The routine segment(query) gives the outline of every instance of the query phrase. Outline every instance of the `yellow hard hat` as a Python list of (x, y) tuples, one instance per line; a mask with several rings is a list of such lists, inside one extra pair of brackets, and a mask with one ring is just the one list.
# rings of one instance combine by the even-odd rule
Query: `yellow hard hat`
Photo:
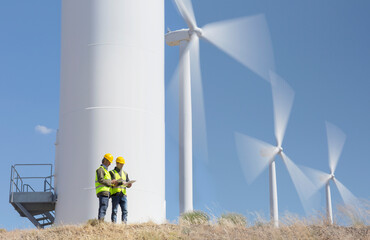
[(112, 154), (108, 153), (104, 155), (105, 160), (106, 158), (111, 164), (113, 160), (113, 158)]
[(116, 159), (116, 163), (126, 164), (125, 163), (125, 159), (121, 156), (120, 156)]

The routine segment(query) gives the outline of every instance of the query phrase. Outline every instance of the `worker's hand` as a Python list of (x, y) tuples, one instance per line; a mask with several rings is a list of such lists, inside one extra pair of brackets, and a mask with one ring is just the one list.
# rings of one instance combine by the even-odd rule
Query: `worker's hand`
[(127, 186), (127, 188), (130, 188), (132, 185), (132, 183), (129, 183)]
[(117, 186), (118, 184), (117, 180), (115, 179), (114, 178), (111, 182), (112, 186)]

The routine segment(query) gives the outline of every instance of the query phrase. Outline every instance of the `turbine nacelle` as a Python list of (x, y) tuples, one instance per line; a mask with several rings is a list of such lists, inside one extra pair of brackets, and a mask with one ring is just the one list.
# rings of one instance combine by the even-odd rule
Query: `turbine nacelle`
[(193, 34), (197, 34), (198, 38), (202, 37), (203, 32), (201, 28), (196, 27), (195, 29), (182, 29), (174, 31), (169, 31), (165, 36), (166, 44), (170, 46), (176, 46), (180, 45), (180, 42), (183, 41), (190, 41), (190, 39)]
[(333, 180), (335, 179), (335, 177), (334, 173), (331, 173), (330, 176), (329, 181), (330, 179)]
[(172, 31), (168, 32), (165, 36), (166, 44), (170, 46), (176, 46), (180, 45), (180, 42), (183, 41), (190, 41), (191, 34), (190, 33), (191, 31), (195, 31), (196, 30), (183, 29), (179, 29), (181, 30)]
[(322, 181), (326, 183), (327, 184), (329, 184), (331, 180), (334, 181), (335, 181), (335, 177), (334, 173), (331, 173), (325, 176), (322, 176)]
[(281, 146), (277, 146), (276, 150), (277, 148), (277, 154), (281, 154), (283, 152), (283, 148)]

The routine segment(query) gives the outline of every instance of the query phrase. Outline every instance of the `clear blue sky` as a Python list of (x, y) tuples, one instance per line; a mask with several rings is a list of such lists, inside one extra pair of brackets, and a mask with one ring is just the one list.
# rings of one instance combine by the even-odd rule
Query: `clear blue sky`
[[(370, 163), (368, 151), (370, 144), (370, 2), (366, 0), (350, 1), (339, 0), (281, 1), (267, 0), (260, 1), (244, 0), (221, 1), (203, 0), (192, 3), (199, 27), (211, 22), (264, 13), (267, 19), (273, 44), (277, 73), (291, 85), (296, 94), (284, 141), (284, 151), (297, 163), (325, 171), (329, 170), (325, 124), (326, 119), (346, 132), (347, 138), (336, 172), (338, 179), (358, 197), (369, 199)], [(54, 163), (54, 151), (55, 131), (58, 127), (60, 64), (60, 0), (1, 0), (0, 5), (0, 103), (1, 109), (0, 140), (2, 164), (0, 171), (0, 180), (3, 186), (3, 192), (0, 196), (0, 229), (33, 228), (27, 219), (21, 218), (9, 203), (8, 189), (11, 165), (18, 163)], [(201, 42), (201, 60), (207, 122), (209, 164), (194, 156), (194, 208), (218, 214), (228, 211), (243, 213), (258, 211), (267, 217), (269, 212), (268, 171), (264, 171), (253, 184), (247, 186), (237, 155), (233, 133), (237, 131), (271, 143), (275, 143), (273, 132), (273, 115), (271, 90), (266, 82), (221, 51), (208, 43)], [(166, 184), (167, 218), (174, 221), (178, 215), (178, 147), (170, 132), (166, 136)], [(304, 211), (285, 167), (277, 160), (277, 171), (279, 208), (281, 216), (286, 210), (304, 216)], [(187, 27), (170, 0), (166, 0), (166, 16), (165, 27), (174, 30)], [(170, 80), (178, 62), (178, 47), (166, 47), (166, 84)], [(334, 205), (341, 202), (338, 191), (333, 187), (332, 197)], [(47, 134), (34, 130), (37, 125), (45, 126), (52, 131)], [(167, 123), (177, 120), (173, 113), (166, 112)], [(320, 208), (324, 207), (324, 191), (322, 190)]]

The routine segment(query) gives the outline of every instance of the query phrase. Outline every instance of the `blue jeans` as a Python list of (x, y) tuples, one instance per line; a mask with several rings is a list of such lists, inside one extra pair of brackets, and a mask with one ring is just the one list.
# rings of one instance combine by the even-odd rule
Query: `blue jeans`
[(122, 213), (122, 222), (125, 223), (127, 222), (127, 217), (128, 213), (127, 208), (127, 196), (122, 194), (123, 193), (119, 193), (113, 196), (112, 197), (112, 213), (111, 218), (112, 222), (117, 222), (117, 219), (118, 205), (120, 205)]
[(104, 220), (105, 214), (106, 216), (106, 211), (108, 207), (109, 203), (109, 197), (105, 196), (99, 196), (99, 202), (98, 219), (100, 220)]

